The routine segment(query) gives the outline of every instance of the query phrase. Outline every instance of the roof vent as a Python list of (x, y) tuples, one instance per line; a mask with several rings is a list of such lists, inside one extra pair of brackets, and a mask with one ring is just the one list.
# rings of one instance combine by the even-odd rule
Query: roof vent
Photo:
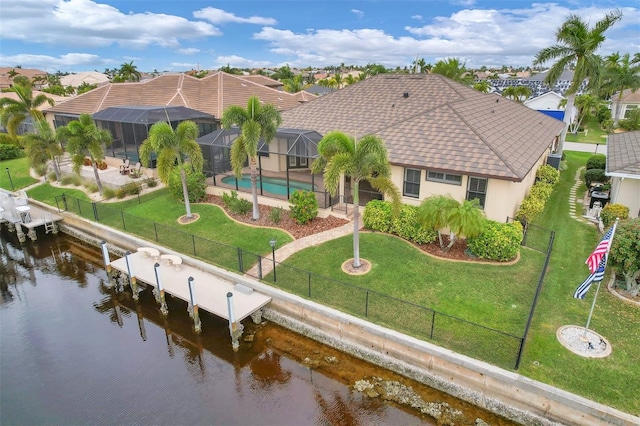
[(404, 98), (408, 98), (409, 96), (409, 92), (404, 92), (403, 95)]

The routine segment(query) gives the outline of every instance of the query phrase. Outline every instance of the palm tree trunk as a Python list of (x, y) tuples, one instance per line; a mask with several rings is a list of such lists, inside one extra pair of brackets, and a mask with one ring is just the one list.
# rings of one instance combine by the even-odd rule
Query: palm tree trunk
[(438, 232), (439, 243), (441, 250), (445, 251), (444, 250), (444, 247), (442, 238), (442, 234), (440, 230), (436, 231)]
[(562, 132), (559, 141), (558, 146), (555, 153), (562, 154), (565, 140), (568, 129), (571, 124), (571, 118), (574, 107), (575, 99), (575, 93), (567, 96), (567, 102), (565, 108), (565, 112), (564, 117), (565, 127)]
[(180, 172), (183, 190), (183, 195), (185, 203), (186, 211), (186, 217), (189, 218), (193, 218), (192, 213), (190, 207), (190, 203), (189, 199), (188, 188), (186, 179), (186, 175), (185, 171), (183, 167), (180, 167)]
[(359, 184), (358, 180), (353, 182), (354, 193), (353, 197), (354, 207), (354, 211), (353, 246), (354, 256), (353, 267), (358, 269), (361, 265), (359, 251)]
[(259, 218), (258, 198), (257, 193), (257, 163), (255, 157), (250, 157), (249, 164), (250, 162), (251, 181), (251, 185), (253, 205), (253, 213), (252, 220), (258, 220)]
[(98, 170), (96, 162), (92, 157), (92, 164), (94, 172), (94, 175), (96, 179), (96, 184), (97, 184), (100, 196), (104, 195), (103, 194), (103, 189), (102, 184), (100, 179)]
[(621, 102), (623, 95), (623, 88), (621, 88), (620, 91), (616, 105), (614, 119), (614, 127), (617, 126), (620, 118), (621, 110)]
[(454, 233), (450, 233), (450, 241), (446, 248), (445, 247), (444, 252), (448, 252), (451, 248), (455, 242), (456, 240), (456, 236)]
[(60, 170), (58, 164), (57, 157), (53, 155), (52, 160), (53, 166), (57, 181), (60, 181), (61, 179)]

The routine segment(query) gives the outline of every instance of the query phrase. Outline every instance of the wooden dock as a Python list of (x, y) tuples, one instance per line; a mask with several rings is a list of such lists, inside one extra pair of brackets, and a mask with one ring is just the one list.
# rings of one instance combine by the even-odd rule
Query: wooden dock
[(43, 227), (46, 233), (57, 233), (57, 222), (62, 221), (63, 217), (53, 213), (30, 202), (25, 193), (13, 193), (0, 188), (0, 222), (7, 224), (10, 231), (16, 231), (20, 242), (26, 241), (25, 231), (29, 238), (34, 241), (37, 239), (36, 229)]
[[(271, 298), (241, 284), (233, 283), (184, 263), (177, 263), (159, 258), (163, 255), (151, 256), (155, 252), (143, 249), (113, 261), (108, 260), (105, 243), (103, 246), (103, 252), (108, 271), (114, 269), (131, 287), (136, 299), (138, 281), (154, 288), (154, 292), (164, 314), (168, 314), (163, 293), (167, 293), (188, 303), (189, 311), (193, 318), (196, 332), (200, 332), (200, 323), (198, 315), (199, 308), (229, 321), (231, 336), (234, 349), (239, 346), (238, 341), (243, 329), (241, 321), (250, 315), (256, 324), (261, 321), (262, 308), (270, 302)], [(171, 254), (171, 258), (179, 256)]]

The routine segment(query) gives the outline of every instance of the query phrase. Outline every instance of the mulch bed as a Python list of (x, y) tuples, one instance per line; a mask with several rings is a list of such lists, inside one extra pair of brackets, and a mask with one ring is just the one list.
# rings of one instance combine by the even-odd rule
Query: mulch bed
[[(315, 217), (310, 223), (303, 225), (299, 225), (292, 219), (288, 210), (283, 210), (280, 222), (276, 224), (270, 218), (269, 214), (273, 207), (259, 204), (260, 218), (256, 221), (252, 220), (252, 211), (244, 215), (238, 215), (230, 212), (225, 207), (221, 196), (213, 195), (208, 195), (205, 202), (217, 205), (224, 209), (227, 214), (234, 219), (240, 222), (256, 226), (274, 227), (287, 231), (297, 239), (331, 229), (342, 226), (350, 222), (348, 220), (331, 216), (324, 218)], [(433, 256), (446, 259), (462, 261), (468, 261), (497, 263), (494, 261), (472, 257), (466, 253), (467, 247), (466, 240), (458, 240), (448, 252), (443, 252), (440, 247), (438, 241), (429, 244), (415, 245), (421, 250)], [(448, 235), (443, 235), (443, 241), (445, 248), (449, 241)]]

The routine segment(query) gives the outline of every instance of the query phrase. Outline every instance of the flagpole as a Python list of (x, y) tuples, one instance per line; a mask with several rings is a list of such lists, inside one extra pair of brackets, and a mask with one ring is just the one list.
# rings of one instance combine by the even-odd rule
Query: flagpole
[[(592, 304), (583, 336), (586, 338), (587, 331), (588, 331), (595, 305), (600, 288), (601, 280), (600, 280), (597, 287)], [(613, 240), (617, 226), (618, 222), (618, 218), (616, 218), (616, 222), (614, 223), (613, 228), (610, 239), (610, 243), (607, 248), (605, 255), (605, 259), (604, 270), (606, 270), (606, 266), (608, 262), (610, 249), (613, 244)]]

